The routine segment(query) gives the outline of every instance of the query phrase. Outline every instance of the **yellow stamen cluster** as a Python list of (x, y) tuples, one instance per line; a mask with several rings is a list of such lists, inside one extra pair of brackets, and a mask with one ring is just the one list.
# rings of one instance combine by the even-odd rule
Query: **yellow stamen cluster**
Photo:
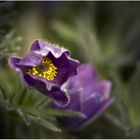
[(42, 77), (48, 80), (54, 80), (55, 76), (56, 78), (57, 72), (57, 67), (55, 67), (51, 59), (50, 59), (46, 57), (44, 58), (43, 59), (40, 64), (41, 65), (39, 65), (35, 67), (31, 67), (33, 68), (29, 69), (27, 73), (30, 74), (37, 76)]

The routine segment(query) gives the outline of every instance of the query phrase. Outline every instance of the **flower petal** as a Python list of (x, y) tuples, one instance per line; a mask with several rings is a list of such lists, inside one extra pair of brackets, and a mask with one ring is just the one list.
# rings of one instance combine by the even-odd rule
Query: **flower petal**
[(60, 58), (63, 53), (64, 53), (68, 56), (67, 57), (69, 56), (69, 51), (63, 48), (59, 48), (55, 45), (47, 42), (45, 42), (41, 40), (35, 40), (37, 41), (33, 42), (32, 46), (28, 55), (21, 60), (18, 64), (20, 66), (29, 66), (34, 67), (38, 65), (39, 65), (39, 64), (44, 56), (49, 56), (47, 55), (52, 54), (56, 60), (56, 58)]
[(84, 65), (80, 65), (78, 68), (78, 78), (81, 84), (81, 86), (86, 87), (90, 85), (91, 84), (95, 83), (97, 81), (98, 77), (98, 73), (97, 72), (91, 65), (87, 64), (82, 64)]
[(17, 57), (13, 57), (15, 56), (11, 57), (10, 56), (9, 63), (10, 67), (14, 69), (18, 66), (17, 65), (21, 60), (21, 58)]
[(60, 58), (56, 59), (52, 56), (54, 55), (49, 54), (48, 57), (53, 61), (55, 66), (56, 66), (58, 71), (57, 70), (57, 75), (55, 79), (54, 78), (54, 82), (59, 84), (63, 84), (68, 78), (77, 74), (77, 68), (79, 64), (78, 62), (68, 58), (68, 56), (64, 53), (63, 53)]
[(96, 88), (96, 92), (100, 93), (104, 98), (108, 98), (110, 96), (110, 92), (112, 85), (112, 83), (108, 80), (105, 80), (98, 82)]
[(66, 122), (68, 126), (73, 132), (73, 128), (76, 128), (76, 130), (82, 129), (84, 127), (95, 120), (95, 119), (101, 115), (101, 113), (103, 113), (105, 109), (107, 109), (110, 104), (111, 104), (113, 100), (112, 98), (108, 98), (108, 99), (98, 103), (99, 104), (95, 104), (95, 102), (91, 100), (91, 101), (85, 104), (84, 103), (84, 107), (82, 113), (83, 113), (88, 117), (84, 118), (72, 117), (68, 119), (65, 120), (65, 124)]
[(68, 104), (69, 102), (69, 96), (63, 91), (61, 91), (59, 86), (57, 85), (53, 85), (50, 83), (51, 84), (47, 83), (47, 84), (44, 82), (40, 80), (32, 78), (34, 77), (27, 74), (24, 74), (24, 79), (28, 84), (30, 87), (34, 87), (35, 88), (42, 93), (52, 98), (55, 102), (57, 104), (61, 106), (64, 106)]
[(66, 55), (69, 56), (69, 51), (59, 46), (58, 45), (43, 41), (44, 40), (39, 39), (35, 41), (34, 42), (32, 45), (32, 46), (30, 50), (32, 52), (33, 51), (37, 51), (44, 56), (45, 55), (47, 55), (50, 51), (52, 54), (55, 58), (58, 58), (64, 53), (68, 54)]
[(34, 67), (38, 65), (39, 65), (39, 64), (41, 61), (43, 57), (42, 55), (37, 53), (36, 51), (33, 51), (31, 52), (25, 57), (17, 64), (19, 67), (23, 66), (27, 66)]
[(98, 74), (97, 72), (91, 65), (87, 64), (81, 64), (83, 65), (79, 65), (77, 69), (77, 71), (78, 75), (75, 76), (70, 78), (68, 84), (67, 83), (68, 87), (66, 87), (72, 90), (73, 91), (75, 90), (76, 93), (79, 88), (81, 89), (81, 87), (84, 89), (90, 90), (92, 86), (93, 88), (94, 86), (95, 85), (98, 78)]
[(86, 103), (84, 107), (86, 108), (82, 111), (85, 112), (86, 111), (87, 112), (87, 108), (91, 108), (91, 111), (90, 109), (89, 113), (86, 113), (87, 117), (88, 118), (84, 119), (79, 123), (83, 124), (79, 127), (79, 126), (77, 127), (81, 128), (85, 126), (96, 119), (96, 118), (100, 116), (102, 112), (103, 113), (105, 110), (106, 109), (107, 109), (109, 105), (113, 102), (113, 98), (109, 98), (105, 100), (102, 100), (104, 101), (97, 103), (99, 104), (94, 104), (96, 103), (92, 101), (92, 99), (87, 103)]

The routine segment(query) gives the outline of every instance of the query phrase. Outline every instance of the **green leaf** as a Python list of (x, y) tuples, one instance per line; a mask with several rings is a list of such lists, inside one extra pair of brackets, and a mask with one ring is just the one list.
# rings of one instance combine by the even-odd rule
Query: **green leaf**
[(86, 118), (85, 114), (84, 114), (80, 112), (68, 110), (54, 109), (46, 109), (43, 111), (47, 112), (48, 115), (57, 116), (74, 116), (84, 118)]
[(38, 123), (43, 126), (53, 131), (60, 132), (61, 132), (61, 129), (56, 126), (52, 123), (48, 121), (43, 118), (37, 117), (34, 115), (28, 114), (28, 117), (35, 122)]
[(26, 114), (19, 108), (17, 109), (16, 110), (16, 111), (21, 118), (22, 118), (26, 125), (30, 125), (30, 121)]
[(21, 108), (27, 112), (31, 112), (37, 115), (41, 115), (42, 114), (43, 115), (44, 113), (44, 116), (74, 116), (84, 118), (86, 118), (85, 114), (84, 114), (81, 112), (69, 110), (55, 109), (51, 109), (45, 108), (47, 109), (40, 108), (42, 109), (38, 108), (23, 108), (21, 105), (20, 109)]
[(38, 101), (35, 105), (36, 108), (45, 108), (45, 106), (47, 106), (50, 102), (51, 104), (51, 99), (50, 99), (47, 97), (44, 98), (44, 97)]
[(0, 87), (0, 92), (2, 95), (2, 97), (5, 101), (7, 98), (5, 91), (2, 87), (1, 85)]
[(27, 90), (28, 89), (24, 88), (20, 95), (18, 102), (19, 106), (20, 105), (23, 103), (24, 99), (27, 94)]
[(9, 101), (12, 105), (14, 98), (15, 100), (16, 94), (17, 93), (13, 93), (9, 100)]

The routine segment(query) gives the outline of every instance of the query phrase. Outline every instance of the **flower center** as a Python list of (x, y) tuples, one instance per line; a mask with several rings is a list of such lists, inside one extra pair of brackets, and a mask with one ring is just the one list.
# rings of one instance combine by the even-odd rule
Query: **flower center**
[(48, 80), (54, 80), (55, 76), (56, 78), (57, 72), (57, 67), (55, 67), (51, 59), (50, 59), (46, 57), (44, 58), (43, 59), (39, 65), (35, 67), (33, 67), (30, 69), (29, 69), (27, 73), (33, 75), (37, 76), (42, 77)]

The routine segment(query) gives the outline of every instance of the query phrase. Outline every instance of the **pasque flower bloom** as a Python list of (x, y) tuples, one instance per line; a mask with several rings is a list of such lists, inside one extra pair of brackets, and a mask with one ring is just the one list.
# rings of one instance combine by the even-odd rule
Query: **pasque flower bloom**
[(32, 45), (29, 53), (26, 57), (22, 58), (12, 56), (9, 61), (10, 66), (19, 73), (23, 81), (27, 86), (36, 88), (39, 91), (53, 99), (57, 104), (62, 105), (66, 105), (69, 101), (69, 97), (65, 92), (62, 86), (63, 83), (66, 82), (69, 77), (77, 74), (77, 67), (79, 63), (79, 62), (75, 60), (70, 58), (69, 53), (69, 51), (56, 45), (45, 42), (41, 40), (35, 40)]
[(66, 107), (62, 107), (54, 106), (56, 108), (67, 110), (71, 110), (81, 112), (86, 116), (85, 118), (75, 117), (77, 116), (72, 117), (68, 117), (58, 118), (58, 120), (62, 123), (63, 123), (70, 128), (81, 128), (96, 118), (111, 104), (113, 100), (110, 96), (111, 83), (109, 80), (105, 80), (99, 81), (98, 75), (96, 70), (90, 65), (86, 64), (85, 64), (78, 66), (78, 75), (72, 77), (63, 85), (67, 92), (70, 96), (70, 102)]

